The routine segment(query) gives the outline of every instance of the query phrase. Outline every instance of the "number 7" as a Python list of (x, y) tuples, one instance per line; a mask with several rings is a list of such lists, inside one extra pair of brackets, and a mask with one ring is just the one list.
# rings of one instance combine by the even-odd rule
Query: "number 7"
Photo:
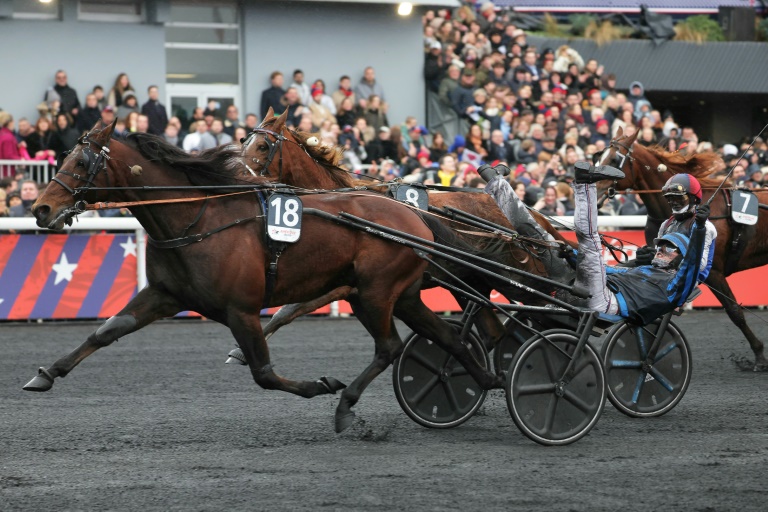
[(741, 210), (742, 213), (745, 213), (748, 205), (751, 198), (752, 194), (745, 193), (740, 191), (739, 195), (745, 200)]

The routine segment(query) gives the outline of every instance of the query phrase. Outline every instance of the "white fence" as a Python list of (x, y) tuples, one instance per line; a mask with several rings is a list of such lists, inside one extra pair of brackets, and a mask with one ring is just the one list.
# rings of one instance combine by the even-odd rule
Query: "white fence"
[(0, 174), (10, 174), (9, 168), (20, 168), (24, 170), (28, 178), (33, 180), (40, 184), (48, 184), (55, 174), (55, 167), (50, 165), (48, 161), (44, 160), (0, 160)]

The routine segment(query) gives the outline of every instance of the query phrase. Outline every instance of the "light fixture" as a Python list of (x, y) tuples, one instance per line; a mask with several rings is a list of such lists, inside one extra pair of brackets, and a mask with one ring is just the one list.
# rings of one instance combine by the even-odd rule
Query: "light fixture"
[(412, 12), (412, 4), (409, 2), (401, 2), (398, 7), (398, 11), (397, 11), (400, 16), (409, 16)]
[(38, 0), (41, 2), (39, 3), (47, 4), (52, 2), (52, 0)]

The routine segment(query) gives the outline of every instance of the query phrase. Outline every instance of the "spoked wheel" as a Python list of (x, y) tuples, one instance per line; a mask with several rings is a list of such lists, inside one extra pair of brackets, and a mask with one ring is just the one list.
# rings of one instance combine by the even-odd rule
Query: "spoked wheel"
[[(606, 392), (605, 378), (601, 359), (588, 342), (579, 355), (573, 356), (579, 338), (573, 330), (556, 329), (543, 332), (541, 336), (536, 335), (526, 342), (516, 355), (512, 363), (506, 385), (507, 405), (513, 420), (520, 430), (533, 441), (545, 445), (564, 445), (572, 443), (586, 435), (596, 424), (604, 408)], [(572, 357), (576, 357), (570, 382), (562, 382), (564, 371)]]
[(684, 395), (690, 383), (692, 373), (691, 354), (686, 338), (675, 324), (670, 321), (661, 339), (661, 344), (652, 364), (646, 364), (647, 352), (658, 333), (660, 319), (644, 327), (635, 326), (622, 322), (610, 332), (603, 346), (602, 353), (608, 386), (608, 399), (621, 412), (632, 417), (648, 417), (661, 416), (676, 406)]
[[(431, 428), (451, 428), (462, 424), (475, 414), (486, 398), (487, 392), (477, 384), (460, 363), (435, 343), (413, 332), (407, 340), (403, 352), (395, 362), (393, 369), (393, 385), (398, 402), (407, 415), (420, 425)], [(474, 357), (483, 368), (490, 368), (490, 362), (488, 354), (476, 333), (470, 330), (467, 342)], [(462, 327), (461, 322), (450, 321), (458, 331)]]

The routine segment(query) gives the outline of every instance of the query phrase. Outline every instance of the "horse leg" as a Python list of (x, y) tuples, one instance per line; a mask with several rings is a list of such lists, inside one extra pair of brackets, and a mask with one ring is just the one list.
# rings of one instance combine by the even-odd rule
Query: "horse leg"
[(764, 344), (754, 334), (747, 324), (742, 309), (736, 301), (735, 297), (723, 274), (712, 270), (705, 282), (711, 288), (716, 292), (715, 295), (722, 305), (733, 323), (740, 329), (746, 338), (755, 356), (754, 371), (764, 371), (768, 370), (768, 361), (764, 353)]
[(335, 430), (338, 434), (352, 425), (355, 415), (351, 408), (358, 402), (363, 391), (376, 377), (388, 367), (402, 351), (403, 345), (395, 326), (391, 309), (387, 310), (387, 304), (381, 304), (381, 298), (362, 298), (356, 295), (348, 298), (356, 317), (373, 337), (376, 347), (373, 361), (342, 393), (335, 415)]
[(172, 316), (183, 309), (172, 296), (149, 286), (142, 290), (116, 315), (110, 318), (88, 337), (86, 341), (75, 350), (66, 356), (59, 359), (47, 369), (40, 367), (38, 375), (22, 388), (28, 391), (46, 391), (52, 388), (55, 377), (64, 377), (84, 359), (100, 348), (107, 346), (121, 337), (131, 333), (161, 318)]
[[(279, 309), (264, 328), (263, 331), (266, 342), (280, 328), (290, 323), (297, 318), (313, 311), (331, 302), (344, 299), (352, 293), (356, 293), (356, 289), (349, 286), (342, 286), (316, 299), (302, 303), (288, 304)], [(229, 352), (226, 364), (236, 364), (247, 365), (242, 349), (236, 347)]]
[(287, 379), (276, 374), (271, 363), (268, 346), (257, 315), (243, 315), (231, 316), (228, 320), (228, 324), (238, 344), (241, 348), (256, 383), (264, 389), (285, 391), (306, 398), (310, 398), (322, 394), (334, 394), (346, 386), (332, 377), (322, 377), (316, 381), (298, 381)]

